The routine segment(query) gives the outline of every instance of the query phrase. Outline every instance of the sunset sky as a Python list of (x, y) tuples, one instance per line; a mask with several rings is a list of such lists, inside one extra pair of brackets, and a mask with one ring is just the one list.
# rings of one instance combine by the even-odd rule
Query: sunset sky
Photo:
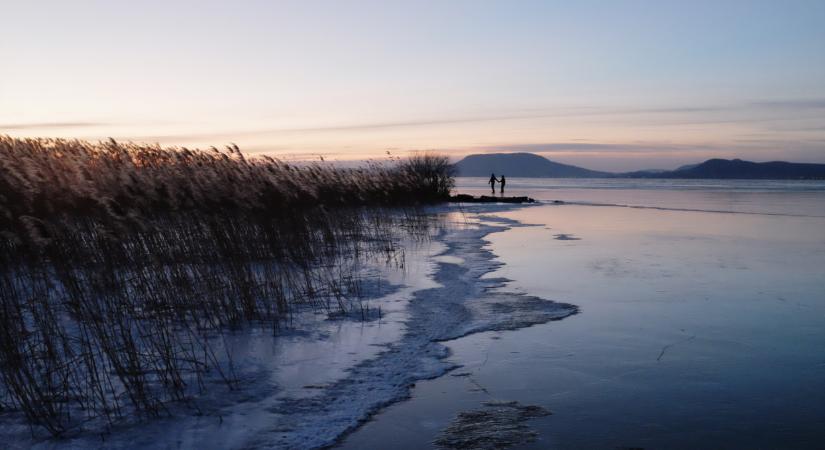
[(476, 152), (531, 151), (562, 162), (603, 170), (669, 168), (717, 156), (763, 161), (776, 159), (825, 163), (825, 1), (413, 1), (408, 2), (146, 1), (3, 1), (0, 31), (0, 135), (101, 138), (193, 146), (237, 144), (250, 153), (264, 152), (294, 158), (356, 159), (421, 150), (439, 150), (455, 157)]

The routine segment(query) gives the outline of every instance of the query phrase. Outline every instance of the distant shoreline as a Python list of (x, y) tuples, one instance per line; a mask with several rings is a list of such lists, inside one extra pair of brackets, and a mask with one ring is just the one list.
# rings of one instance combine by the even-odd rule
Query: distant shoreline
[(501, 173), (511, 177), (550, 178), (629, 178), (652, 179), (727, 179), (776, 180), (825, 180), (825, 164), (784, 162), (786, 161), (755, 162), (738, 159), (729, 160), (716, 158), (707, 160), (698, 164), (686, 165), (673, 170), (642, 170), (617, 173), (592, 170), (576, 166), (559, 163), (532, 153), (498, 153), (494, 154), (478, 154), (470, 155), (455, 163), (456, 173), (463, 178), (472, 176), (485, 177), (492, 173)]

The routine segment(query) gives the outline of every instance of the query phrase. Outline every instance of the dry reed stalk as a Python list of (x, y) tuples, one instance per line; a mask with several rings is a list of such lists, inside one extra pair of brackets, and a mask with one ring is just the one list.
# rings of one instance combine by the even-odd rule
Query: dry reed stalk
[(366, 310), (358, 295), (357, 267), (373, 257), (403, 265), (403, 255), (396, 243), (401, 237), (426, 235), (429, 223), (409, 207), (446, 199), (453, 184), (447, 159), (424, 154), (388, 166), (373, 163), (362, 169), (341, 169), (319, 165), (296, 167), (268, 157), (247, 158), (237, 149), (202, 151), (110, 142), (100, 143), (45, 139), (16, 139), (0, 136), (0, 408), (17, 410), (53, 435), (61, 435), (90, 423), (111, 424), (130, 414), (156, 415), (165, 412), (167, 403), (184, 401), (204, 390), (208, 373), (214, 373), (231, 387), (235, 378), (232, 359), (221, 342), (226, 331), (254, 324), (271, 326), (274, 333), (293, 309), (307, 307), (343, 313)]

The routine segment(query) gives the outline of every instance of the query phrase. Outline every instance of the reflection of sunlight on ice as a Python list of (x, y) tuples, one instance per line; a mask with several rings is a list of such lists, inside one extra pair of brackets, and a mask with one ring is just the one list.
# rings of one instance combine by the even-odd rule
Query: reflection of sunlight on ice
[[(825, 218), (811, 217), (735, 214), (548, 205), (502, 214), (521, 221), (545, 223), (555, 231), (583, 237), (575, 247), (546, 237), (548, 230), (524, 227), (489, 236), (492, 246), (505, 265), (495, 274), (515, 280), (511, 283), (530, 293), (581, 305), (583, 313), (573, 320), (503, 336), (505, 348), (490, 358), (485, 371), (498, 371), (484, 382), (493, 391), (514, 384), (513, 373), (526, 380), (542, 379), (524, 394), (533, 402), (543, 397), (549, 406), (566, 413), (554, 416), (551, 433), (571, 447), (610, 447), (615, 442), (610, 432), (630, 436), (646, 425), (671, 431), (660, 436), (651, 432), (651, 447), (666, 446), (674, 437), (681, 442), (701, 442), (700, 434), (691, 435), (684, 423), (696, 421), (695, 429), (705, 429), (721, 442), (735, 442), (740, 433), (739, 423), (769, 429), (788, 417), (795, 417), (784, 437), (812, 432), (821, 400), (825, 372), (810, 368), (822, 355), (825, 279)], [(517, 362), (509, 350), (530, 348), (531, 357)], [(766, 373), (764, 367), (784, 367), (783, 371)], [(730, 409), (730, 397), (736, 397), (736, 408)], [(599, 382), (592, 384), (576, 381), (591, 378)], [(581, 423), (601, 425), (582, 428)], [(572, 351), (574, 358), (562, 357)]]

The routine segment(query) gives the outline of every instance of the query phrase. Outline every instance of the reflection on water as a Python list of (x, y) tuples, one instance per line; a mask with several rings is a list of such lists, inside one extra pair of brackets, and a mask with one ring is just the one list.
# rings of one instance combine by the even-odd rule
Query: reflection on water
[[(528, 448), (815, 448), (825, 443), (825, 218), (781, 215), (734, 214), (570, 205), (527, 207), (502, 215), (539, 226), (512, 229), (489, 237), (492, 247), (506, 265), (493, 275), (514, 279), (508, 288), (579, 305), (583, 313), (564, 320), (517, 331), (474, 335), (451, 342), (452, 358), (473, 375), (466, 377), (445, 377), (419, 384), (410, 401), (389, 408), (344, 442), (344, 448), (424, 448), (458, 411), (472, 409), (490, 398), (541, 405), (554, 413), (533, 423), (541, 439)], [(565, 188), (512, 192), (537, 197), (595, 201), (666, 206), (676, 201), (702, 209), (750, 210), (771, 213), (825, 216), (825, 190), (764, 190), (755, 185), (745, 189), (678, 190)], [(557, 240), (559, 234), (573, 235), (581, 240)]]

